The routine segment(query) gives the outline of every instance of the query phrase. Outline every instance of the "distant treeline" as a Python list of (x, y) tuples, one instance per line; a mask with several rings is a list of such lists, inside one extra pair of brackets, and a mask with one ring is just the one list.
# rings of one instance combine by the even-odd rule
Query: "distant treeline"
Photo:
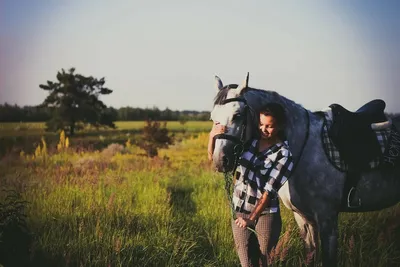
[[(153, 120), (164, 121), (206, 121), (210, 119), (210, 112), (206, 111), (190, 111), (186, 110), (182, 111), (174, 111), (167, 108), (165, 110), (161, 110), (155, 107), (142, 109), (143, 108), (123, 107), (116, 109), (112, 107), (108, 107), (106, 111), (113, 119), (113, 121), (141, 121), (149, 119)], [(0, 104), (0, 122), (39, 122), (48, 121), (51, 117), (52, 109), (47, 107), (33, 106), (28, 106), (20, 107), (16, 105), (11, 105), (6, 103), (4, 104)], [(400, 113), (386, 113), (391, 117), (395, 117), (400, 116)]]
[[(186, 110), (182, 111), (174, 111), (167, 108), (165, 110), (161, 110), (155, 107), (142, 109), (142, 108), (123, 107), (116, 109), (112, 107), (108, 107), (106, 111), (113, 119), (113, 121), (141, 121), (149, 119), (163, 121), (205, 121), (210, 119), (210, 112), (206, 111), (190, 111)], [(48, 121), (51, 117), (52, 109), (47, 107), (33, 106), (26, 106), (20, 107), (16, 105), (11, 105), (6, 103), (4, 104), (0, 104), (0, 122), (37, 122)]]

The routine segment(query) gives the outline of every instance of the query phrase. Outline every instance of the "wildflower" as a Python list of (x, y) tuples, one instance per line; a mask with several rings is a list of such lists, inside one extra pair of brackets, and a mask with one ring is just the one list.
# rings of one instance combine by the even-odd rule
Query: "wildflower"
[(115, 192), (113, 192), (110, 197), (108, 201), (107, 208), (109, 211), (112, 206), (114, 201), (115, 196)]
[(115, 242), (115, 244), (114, 249), (117, 254), (119, 254), (121, 250), (122, 244), (120, 237), (118, 237)]
[(272, 265), (272, 264), (275, 260), (276, 252), (275, 254), (276, 248), (273, 248), (269, 254), (268, 259), (268, 265)]
[(351, 254), (355, 246), (355, 242), (354, 235), (352, 235), (349, 241), (349, 253)]
[(311, 264), (314, 260), (315, 252), (315, 250), (311, 251), (308, 253), (307, 254), (305, 263), (307, 266)]
[(289, 227), (288, 229), (285, 233), (282, 239), (282, 243), (281, 244), (282, 248), (279, 255), (280, 255), (280, 260), (281, 262), (285, 260), (288, 254), (288, 248), (289, 250), (288, 244), (289, 242), (291, 229)]
[(59, 142), (57, 146), (57, 150), (60, 151), (65, 147), (65, 133), (63, 129), (60, 134)]
[(127, 141), (125, 144), (127, 148), (130, 148), (131, 146), (131, 141), (129, 137)]

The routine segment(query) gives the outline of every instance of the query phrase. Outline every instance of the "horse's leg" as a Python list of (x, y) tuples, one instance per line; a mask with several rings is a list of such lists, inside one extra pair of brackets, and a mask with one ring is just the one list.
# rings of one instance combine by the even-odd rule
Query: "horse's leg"
[(321, 241), (322, 255), (322, 262), (324, 267), (331, 266), (337, 266), (337, 253), (338, 231), (338, 214), (336, 213), (328, 216), (325, 214), (318, 218), (318, 223)]
[(307, 265), (311, 266), (315, 263), (316, 257), (318, 254), (318, 233), (317, 228), (315, 224), (307, 220), (302, 216), (294, 211), (294, 217), (299, 227), (301, 236), (304, 241), (305, 241), (306, 255), (307, 256), (306, 263)]

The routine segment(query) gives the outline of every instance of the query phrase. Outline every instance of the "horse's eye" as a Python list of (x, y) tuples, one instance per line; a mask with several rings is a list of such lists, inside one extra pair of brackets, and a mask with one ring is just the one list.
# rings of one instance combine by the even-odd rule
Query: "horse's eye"
[(232, 118), (233, 121), (241, 119), (241, 114), (239, 113), (235, 114), (234, 114)]

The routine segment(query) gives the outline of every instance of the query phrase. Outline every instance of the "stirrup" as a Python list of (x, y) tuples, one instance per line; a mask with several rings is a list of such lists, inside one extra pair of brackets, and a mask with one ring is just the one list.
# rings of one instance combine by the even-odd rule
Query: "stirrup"
[(351, 201), (353, 190), (354, 192), (356, 188), (354, 187), (352, 187), (349, 192), (348, 195), (347, 200), (347, 204), (348, 208), (359, 208), (361, 205), (361, 200), (362, 199), (358, 198), (358, 205), (351, 205)]

